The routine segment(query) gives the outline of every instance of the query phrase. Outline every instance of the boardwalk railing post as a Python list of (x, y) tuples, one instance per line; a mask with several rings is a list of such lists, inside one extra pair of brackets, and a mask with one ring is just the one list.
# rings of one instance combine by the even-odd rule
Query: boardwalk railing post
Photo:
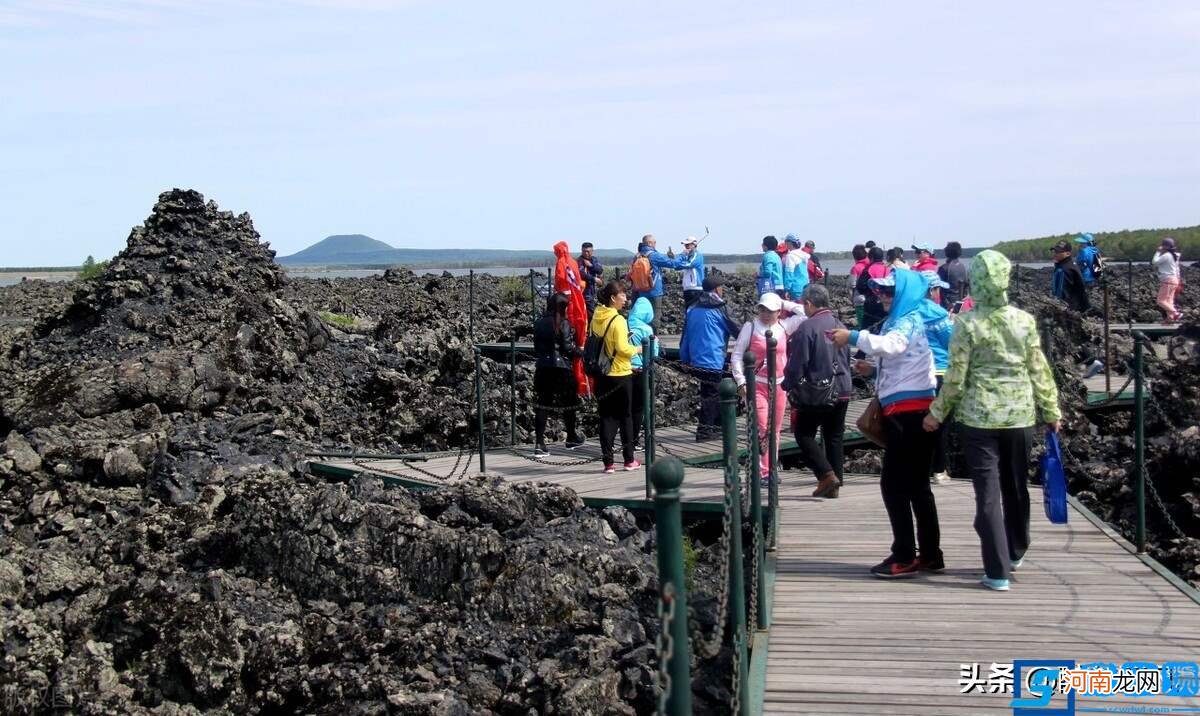
[(1128, 275), (1127, 314), (1129, 331), (1132, 333), (1134, 320), (1133, 285), (1133, 262), (1131, 258), (1128, 261)]
[(531, 323), (536, 322), (536, 298), (535, 271), (529, 268), (530, 305), (530, 309)]
[(484, 424), (484, 417), (482, 391), (481, 350), (477, 345), (474, 349), (475, 371), (475, 392), (478, 434), (478, 445), (479, 467), (481, 473), (486, 472), (486, 442)]
[(683, 556), (681, 502), (679, 489), (684, 479), (684, 465), (676, 458), (669, 456), (655, 463), (652, 475), (654, 494), (657, 552), (661, 603), (665, 614), (672, 615), (664, 626), (666, 633), (660, 637), (659, 658), (667, 660), (665, 664), (660, 663), (660, 670), (670, 676), (670, 689), (665, 695), (665, 713), (673, 715), (692, 714), (687, 599)]
[(778, 415), (776, 376), (776, 351), (778, 343), (771, 330), (767, 330), (766, 335), (767, 348), (766, 365), (768, 376), (767, 383), (769, 396), (768, 409), (768, 465), (769, 469), (768, 504), (767, 516), (770, 528), (767, 534), (770, 546), (775, 547), (777, 537), (776, 514), (778, 503), (778, 432), (776, 428), (777, 421), (783, 417)]
[(514, 330), (510, 337), (510, 445), (516, 446), (517, 442), (517, 414), (516, 381), (515, 369), (516, 365), (516, 331)]
[(474, 269), (469, 270), (469, 296), (468, 300), (469, 312), (469, 341), (473, 344), (474, 340), (475, 294), (475, 278)]
[(1103, 298), (1104, 324), (1105, 377), (1106, 394), (1111, 395), (1111, 372), (1112, 360), (1110, 334), (1110, 306), (1108, 281), (1102, 274), (1100, 278)]
[(1144, 397), (1144, 357), (1143, 353), (1146, 336), (1140, 332), (1133, 334), (1134, 342), (1134, 409), (1135, 445), (1134, 466), (1136, 486), (1136, 506), (1137, 512), (1136, 535), (1136, 545), (1139, 553), (1146, 553), (1145, 479), (1145, 469), (1144, 460), (1145, 446), (1143, 401)]
[(634, 427), (635, 431), (640, 428), (643, 432), (643, 441), (645, 465), (647, 500), (651, 495), (654, 429), (653, 410), (652, 379), (651, 375), (652, 337), (647, 337), (642, 344), (642, 373), (637, 379), (641, 381), (643, 404), (643, 425)]
[[(746, 676), (749, 664), (747, 651), (746, 624), (747, 616), (743, 568), (741, 489), (737, 439), (736, 414), (736, 401), (737, 389), (732, 379), (726, 378), (720, 383), (721, 412), (723, 439), (723, 452), (725, 463), (725, 487), (729, 513), (729, 561), (726, 567), (729, 571), (728, 616), (737, 671), (734, 682), (738, 688), (737, 700), (741, 705), (741, 713), (748, 713), (748, 680)], [(747, 403), (752, 406), (755, 398), (748, 390)], [(751, 465), (755, 465), (756, 451), (751, 450)], [(752, 354), (747, 351), (748, 361), (754, 360)], [(751, 446), (756, 444), (755, 438), (751, 436)]]

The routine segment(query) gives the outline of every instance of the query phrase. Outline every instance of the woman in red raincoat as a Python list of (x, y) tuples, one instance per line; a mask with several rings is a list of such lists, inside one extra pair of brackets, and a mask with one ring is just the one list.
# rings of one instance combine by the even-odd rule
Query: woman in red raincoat
[[(557, 260), (554, 276), (554, 292), (567, 294), (569, 301), (567, 311), (567, 318), (575, 333), (576, 339), (581, 351), (588, 334), (588, 317), (586, 303), (583, 295), (581, 278), (577, 262), (570, 253), (567, 242), (559, 241), (553, 248)], [(591, 395), (591, 383), (583, 368), (582, 360), (577, 358), (573, 361), (579, 396)]]

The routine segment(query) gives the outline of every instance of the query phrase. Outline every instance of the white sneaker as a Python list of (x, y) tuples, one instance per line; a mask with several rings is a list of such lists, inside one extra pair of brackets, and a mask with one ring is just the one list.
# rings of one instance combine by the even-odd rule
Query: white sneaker
[(1010, 562), (1010, 570), (1014, 571), (1023, 565), (1024, 559), (1023, 557), (1021, 558)]
[(936, 473), (932, 476), (931, 481), (936, 484), (941, 484), (949, 482), (951, 478), (945, 471)]

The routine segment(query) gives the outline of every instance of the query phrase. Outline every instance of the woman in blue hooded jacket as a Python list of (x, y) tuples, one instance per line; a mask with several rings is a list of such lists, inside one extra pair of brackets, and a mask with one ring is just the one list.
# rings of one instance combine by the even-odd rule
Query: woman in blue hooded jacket
[[(630, 311), (627, 321), (629, 328), (629, 341), (632, 347), (642, 347), (646, 339), (651, 339), (654, 359), (659, 356), (659, 342), (654, 336), (652, 325), (654, 317), (653, 307), (649, 299), (643, 296), (635, 301)], [(631, 360), (633, 371), (633, 402), (631, 411), (633, 420), (635, 446), (640, 445), (640, 439), (644, 432), (644, 407), (645, 395), (641, 373), (643, 369), (643, 354), (636, 354)]]
[[(949, 359), (949, 347), (954, 327), (954, 319), (943, 306), (941, 291), (950, 288), (950, 284), (942, 280), (936, 271), (925, 271), (920, 274), (928, 283), (927, 299), (921, 305), (920, 312), (925, 324), (926, 335), (933, 356), (938, 392), (940, 392)], [(931, 480), (935, 483), (943, 483), (948, 481), (947, 460), (949, 428), (944, 425), (936, 432), (935, 450), (933, 459)]]
[[(884, 578), (912, 577), (923, 571), (941, 571), (944, 567), (936, 505), (929, 478), (934, 448), (934, 435), (924, 431), (922, 423), (936, 394), (935, 368), (921, 311), (929, 285), (918, 273), (899, 268), (886, 278), (872, 279), (871, 283), (888, 313), (879, 335), (864, 331), (835, 330), (830, 334), (836, 346), (849, 345), (879, 359), (876, 386), (886, 440), (880, 484), (882, 496), (891, 524), (893, 539), (890, 555), (871, 569), (873, 575)], [(913, 515), (916, 519), (916, 534), (914, 539)]]

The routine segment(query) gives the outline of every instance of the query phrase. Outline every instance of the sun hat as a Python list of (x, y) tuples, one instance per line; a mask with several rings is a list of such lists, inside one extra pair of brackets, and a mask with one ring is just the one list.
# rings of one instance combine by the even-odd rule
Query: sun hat
[(757, 305), (772, 311), (778, 311), (782, 309), (782, 299), (776, 294), (772, 292), (768, 292), (759, 297)]

